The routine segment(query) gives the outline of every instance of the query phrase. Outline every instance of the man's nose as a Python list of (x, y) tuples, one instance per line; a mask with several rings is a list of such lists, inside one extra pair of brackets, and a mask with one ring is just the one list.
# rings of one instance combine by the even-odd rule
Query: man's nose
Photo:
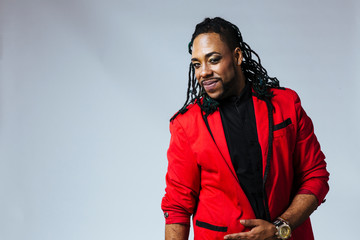
[(203, 64), (202, 68), (201, 69), (200, 76), (201, 78), (205, 78), (210, 76), (212, 75), (212, 71), (210, 67), (206, 64)]

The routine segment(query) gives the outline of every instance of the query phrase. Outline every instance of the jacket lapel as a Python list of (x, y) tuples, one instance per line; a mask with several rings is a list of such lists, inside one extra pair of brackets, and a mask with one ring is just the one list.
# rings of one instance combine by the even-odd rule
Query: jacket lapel
[(264, 176), (268, 151), (269, 128), (269, 124), (268, 111), (267, 106), (265, 101), (259, 99), (255, 96), (253, 96), (253, 100), (255, 115), (257, 129), (258, 139), (261, 149), (262, 156), (263, 170), (263, 176)]
[[(269, 128), (268, 110), (265, 101), (259, 99), (255, 96), (253, 96), (253, 100), (255, 115), (257, 129), (258, 139), (261, 148), (263, 168), (263, 176), (265, 172), (268, 150)], [(209, 115), (208, 118), (209, 126), (214, 137), (215, 143), (223, 158), (230, 170), (233, 176), (238, 180), (237, 176), (232, 163), (228, 149), (224, 132), (219, 109), (214, 112), (214, 113)]]
[(225, 136), (222, 123), (219, 109), (217, 109), (214, 113), (209, 115), (208, 118), (209, 126), (213, 135), (215, 143), (222, 156), (230, 170), (233, 176), (238, 180), (237, 176), (234, 169), (230, 156)]

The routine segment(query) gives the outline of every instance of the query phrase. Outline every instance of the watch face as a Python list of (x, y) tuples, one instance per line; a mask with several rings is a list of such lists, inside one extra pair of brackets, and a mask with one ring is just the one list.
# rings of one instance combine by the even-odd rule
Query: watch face
[(279, 230), (279, 237), (282, 239), (288, 239), (290, 237), (291, 231), (290, 227), (285, 225), (284, 225), (280, 227)]

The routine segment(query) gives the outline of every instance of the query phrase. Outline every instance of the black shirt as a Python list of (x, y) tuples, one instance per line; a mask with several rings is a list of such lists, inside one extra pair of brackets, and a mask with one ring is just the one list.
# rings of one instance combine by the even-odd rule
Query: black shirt
[(239, 96), (234, 96), (220, 101), (220, 112), (226, 139), (231, 159), (240, 184), (246, 195), (252, 207), (257, 219), (266, 219), (266, 216), (263, 197), (262, 174), (262, 158), (260, 145), (258, 139), (254, 109), (250, 84), (248, 82)]

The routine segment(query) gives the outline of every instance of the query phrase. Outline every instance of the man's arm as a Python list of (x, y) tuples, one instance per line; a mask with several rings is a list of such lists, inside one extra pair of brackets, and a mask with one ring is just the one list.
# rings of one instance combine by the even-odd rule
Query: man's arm
[(189, 228), (191, 228), (187, 225), (179, 224), (166, 224), (165, 227), (165, 240), (188, 240), (189, 232)]
[(190, 218), (194, 211), (200, 190), (200, 169), (195, 159), (186, 134), (184, 129), (177, 118), (170, 122), (170, 126), (171, 138), (167, 156), (168, 156), (168, 171), (166, 177), (166, 193), (162, 200), (162, 210), (164, 211), (165, 221), (165, 240), (181, 240), (188, 239), (190, 224)]
[(288, 209), (283, 213), (280, 217), (288, 221), (291, 228), (294, 229), (302, 224), (313, 212), (317, 208), (318, 204), (318, 201), (314, 194), (299, 194), (297, 195), (296, 195)]
[[(318, 201), (314, 194), (297, 194), (288, 209), (283, 213), (280, 217), (288, 221), (291, 228), (293, 230), (304, 222), (318, 206)], [(258, 219), (251, 219), (247, 220), (241, 220), (241, 224), (247, 227), (252, 228), (249, 232), (245, 232), (226, 235), (223, 239), (238, 239), (265, 240), (276, 239), (275, 234), (277, 231), (275, 226), (271, 223), (264, 220)]]

